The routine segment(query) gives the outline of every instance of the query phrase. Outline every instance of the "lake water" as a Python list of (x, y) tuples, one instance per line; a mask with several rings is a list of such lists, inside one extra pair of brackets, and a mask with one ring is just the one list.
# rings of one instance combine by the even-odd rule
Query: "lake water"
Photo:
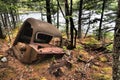
[[(30, 12), (28, 13), (22, 14), (20, 15), (20, 19), (23, 23), (27, 18), (33, 18), (37, 19), (42, 20), (43, 17), (43, 21), (47, 22), (47, 20), (46, 16), (42, 16), (41, 18), (41, 13), (39, 12)], [(60, 29), (63, 29), (65, 25), (65, 20), (62, 15), (63, 14), (59, 13), (59, 19)], [(53, 18), (53, 14), (52, 17), (52, 21), (54, 19), (53, 24), (56, 25), (57, 23), (57, 14), (54, 15), (55, 18)], [(55, 23), (54, 24), (54, 22), (55, 22)]]
[(41, 19), (41, 14), (39, 12), (35, 12), (35, 13), (30, 12), (30, 13), (21, 14), (20, 17), (20, 19), (23, 23), (27, 18), (32, 18)]
[[(37, 19), (42, 20), (41, 13), (39, 12), (29, 12), (25, 14), (21, 14), (20, 16), (20, 20), (23, 22), (28, 18), (33, 18)], [(65, 29), (65, 19), (63, 17), (62, 13), (59, 13), (59, 22), (61, 31), (63, 29)], [(74, 12), (76, 13), (73, 13), (73, 17), (76, 29), (77, 29), (78, 24), (77, 26), (78, 18), (78, 12)], [(95, 31), (97, 25), (98, 28), (99, 24), (99, 21), (95, 23), (90, 25), (91, 26), (89, 32), (90, 33), (92, 33), (94, 29)], [(101, 25), (108, 27), (106, 26), (113, 27), (115, 26), (115, 22), (107, 23), (109, 22), (103, 22), (103, 24)], [(94, 18), (99, 18), (100, 20), (101, 15), (96, 14), (92, 14), (91, 16), (91, 20), (96, 19)], [(53, 23), (55, 26), (57, 22), (57, 14), (55, 14), (53, 19), (53, 14), (52, 16), (52, 20), (54, 20)], [(83, 31), (84, 32), (85, 32), (88, 26), (88, 24), (86, 25), (82, 25)], [(108, 12), (104, 14), (104, 18), (108, 17), (106, 16), (105, 15), (112, 12), (113, 11), (111, 11)], [(46, 18), (46, 16), (43, 16), (43, 21), (47, 21)], [(85, 17), (88, 15), (84, 15), (81, 17)], [(83, 22), (87, 22), (90, 20), (87, 20)], [(87, 14), (89, 11), (86, 11)], [(115, 14), (112, 15), (115, 16)], [(94, 26), (95, 28), (93, 28)]]

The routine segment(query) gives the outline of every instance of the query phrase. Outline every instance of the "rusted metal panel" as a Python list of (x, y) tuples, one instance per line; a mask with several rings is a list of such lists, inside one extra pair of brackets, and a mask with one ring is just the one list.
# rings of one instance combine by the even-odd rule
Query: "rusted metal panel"
[(52, 45), (46, 44), (35, 44), (33, 45), (34, 44), (30, 45), (32, 48), (38, 52), (38, 54), (63, 54), (64, 52), (64, 50), (63, 49)]

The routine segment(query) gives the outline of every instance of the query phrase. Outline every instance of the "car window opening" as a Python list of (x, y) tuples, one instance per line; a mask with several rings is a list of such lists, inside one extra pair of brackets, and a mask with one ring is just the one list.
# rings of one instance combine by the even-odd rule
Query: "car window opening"
[(39, 43), (49, 43), (51, 41), (52, 37), (52, 36), (44, 34), (37, 32), (35, 38), (34, 42)]
[(32, 29), (30, 24), (28, 23), (27, 23), (23, 26), (25, 26), (22, 30), (22, 32), (20, 36), (20, 42), (26, 43), (30, 43), (31, 37), (32, 37), (33, 29)]

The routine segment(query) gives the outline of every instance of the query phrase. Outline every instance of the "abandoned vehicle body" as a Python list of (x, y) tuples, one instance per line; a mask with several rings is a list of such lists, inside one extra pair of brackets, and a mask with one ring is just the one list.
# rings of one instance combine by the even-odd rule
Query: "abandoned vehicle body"
[[(46, 55), (63, 55), (64, 53), (63, 49), (59, 47), (61, 44), (62, 40), (62, 36), (60, 31), (54, 26), (53, 25), (46, 22), (41, 21), (33, 18), (27, 18), (29, 19), (25, 20), (21, 28), (18, 33), (11, 49), (13, 50), (13, 52), (15, 55), (21, 62), (26, 63), (31, 63), (36, 60), (41, 59)], [(56, 37), (57, 41), (52, 41), (54, 37), (55, 39)]]

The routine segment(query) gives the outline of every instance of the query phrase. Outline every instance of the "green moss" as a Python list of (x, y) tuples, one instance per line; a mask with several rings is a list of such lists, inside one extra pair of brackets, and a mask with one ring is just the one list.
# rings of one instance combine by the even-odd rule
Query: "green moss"
[(99, 71), (99, 67), (94, 65), (92, 66), (91, 67), (91, 68), (97, 71), (98, 69)]
[(75, 50), (83, 50), (84, 49), (82, 45), (80, 45), (80, 44), (76, 46)]
[(33, 77), (35, 78), (29, 78), (29, 80), (39, 80), (41, 79), (37, 78)]
[(107, 62), (108, 60), (106, 57), (102, 56), (98, 58), (100, 59), (99, 60), (102, 62)]
[(99, 44), (99, 41), (96, 39), (92, 37), (91, 37), (87, 39), (86, 40), (86, 44), (92, 45), (95, 44)]
[(63, 50), (66, 51), (67, 49), (67, 47), (65, 46), (63, 46)]
[(99, 73), (95, 73), (91, 75), (93, 79), (94, 80), (111, 80), (111, 76)]
[(100, 46), (100, 42), (96, 39), (92, 37), (88, 37), (84, 39), (83, 38), (82, 43), (86, 45), (86, 47), (89, 47), (94, 48), (95, 46), (95, 48)]
[(40, 80), (47, 80), (45, 77), (41, 77)]
[(112, 73), (112, 67), (104, 67), (106, 68), (102, 68), (102, 71), (105, 73)]

